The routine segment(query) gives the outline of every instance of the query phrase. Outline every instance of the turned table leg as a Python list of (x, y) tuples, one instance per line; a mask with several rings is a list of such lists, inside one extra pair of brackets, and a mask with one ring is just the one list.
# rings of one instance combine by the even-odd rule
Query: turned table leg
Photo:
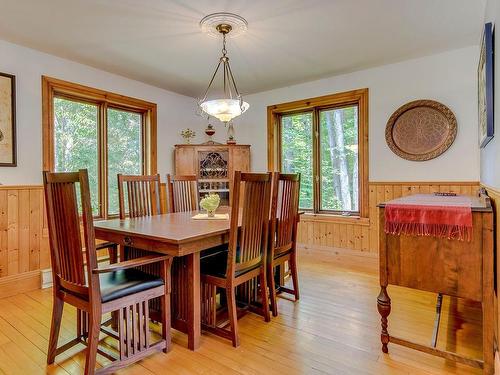
[(387, 292), (386, 286), (381, 286), (381, 290), (377, 298), (377, 305), (378, 311), (381, 316), (381, 334), (382, 350), (384, 353), (388, 353), (389, 334), (387, 329), (388, 325), (388, 317), (391, 311), (391, 300)]

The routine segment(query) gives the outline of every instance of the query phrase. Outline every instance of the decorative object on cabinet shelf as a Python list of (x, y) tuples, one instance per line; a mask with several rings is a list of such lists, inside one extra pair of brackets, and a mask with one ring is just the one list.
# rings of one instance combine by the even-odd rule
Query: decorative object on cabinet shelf
[[(226, 37), (231, 31), (233, 36), (246, 30), (248, 25), (245, 19), (235, 14), (222, 12), (208, 15), (200, 21), (200, 26), (203, 32), (213, 35), (222, 35), (222, 55), (210, 80), (207, 88), (202, 98), (198, 102), (200, 108), (207, 114), (216, 118), (225, 123), (242, 114), (249, 108), (249, 104), (244, 101), (238, 89), (230, 66), (226, 48)], [(214, 99), (209, 99), (208, 95), (219, 69), (222, 71), (223, 93), (222, 97)]]
[(208, 137), (208, 141), (204, 144), (211, 145), (215, 144), (217, 143), (213, 141), (213, 135), (214, 135), (216, 131), (214, 126), (210, 123), (210, 116), (207, 116), (207, 118), (208, 124), (206, 130), (205, 128), (205, 133)]
[(445, 152), (453, 143), (456, 137), (457, 131), (457, 121), (455, 116), (451, 110), (446, 106), (436, 101), (430, 100), (417, 100), (408, 103), (402, 106), (395, 111), (389, 119), (386, 126), (385, 135), (386, 141), (390, 149), (397, 155), (407, 160), (416, 161), (424, 161), (436, 158)]
[(190, 129), (188, 128), (182, 131), (181, 130), (181, 135), (186, 142), (187, 144), (191, 144), (191, 139), (195, 137), (196, 133)]
[(220, 197), (218, 194), (214, 193), (208, 193), (200, 202), (200, 207), (205, 210), (207, 211), (208, 218), (209, 217), (214, 217), (216, 209), (219, 207), (220, 201)]
[(236, 144), (236, 141), (234, 137), (234, 126), (232, 121), (231, 120), (228, 124), (227, 135), (228, 137), (226, 143), (229, 144)]
[(4, 73), (0, 73), (0, 166), (12, 167), (16, 167), (16, 124), (15, 81), (15, 77), (16, 76)]
[(480, 54), (478, 68), (478, 103), (479, 145), (483, 149), (494, 136), (494, 91), (493, 87), (494, 67), (494, 54), (493, 31), (492, 23), (486, 23), (484, 29), (481, 44)]

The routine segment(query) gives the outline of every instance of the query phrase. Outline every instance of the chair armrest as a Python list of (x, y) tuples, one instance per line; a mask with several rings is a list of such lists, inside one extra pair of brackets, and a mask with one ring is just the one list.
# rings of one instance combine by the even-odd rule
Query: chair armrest
[(116, 247), (118, 245), (112, 242), (104, 242), (102, 243), (96, 244), (96, 250), (100, 250), (112, 247)]
[(112, 272), (125, 269), (141, 266), (166, 260), (171, 257), (167, 255), (148, 255), (146, 256), (129, 260), (117, 263), (110, 264), (104, 267), (93, 269), (91, 273), (98, 274)]

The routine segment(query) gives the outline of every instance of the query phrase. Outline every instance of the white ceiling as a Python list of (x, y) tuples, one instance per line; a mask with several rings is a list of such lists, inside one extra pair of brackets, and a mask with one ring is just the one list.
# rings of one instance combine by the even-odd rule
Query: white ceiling
[(486, 0), (230, 0), (0, 0), (0, 38), (135, 79), (189, 96), (198, 97), (202, 95), (220, 54), (221, 41), (201, 33), (198, 23), (203, 16), (215, 12), (226, 11), (236, 13), (246, 18), (249, 24), (247, 33), (228, 41), (228, 52), (240, 91), (246, 94), (284, 86), (469, 45), (479, 44)]

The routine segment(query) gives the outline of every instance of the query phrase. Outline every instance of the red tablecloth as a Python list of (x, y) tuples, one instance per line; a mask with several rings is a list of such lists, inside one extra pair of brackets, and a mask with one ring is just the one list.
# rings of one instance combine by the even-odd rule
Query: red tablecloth
[(472, 203), (470, 197), (466, 196), (436, 196), (432, 194), (418, 194), (392, 200), (386, 203), (385, 210), (385, 232), (394, 235), (429, 236), (439, 237), (464, 241), (470, 241), (472, 236), (472, 212), (471, 207)]

